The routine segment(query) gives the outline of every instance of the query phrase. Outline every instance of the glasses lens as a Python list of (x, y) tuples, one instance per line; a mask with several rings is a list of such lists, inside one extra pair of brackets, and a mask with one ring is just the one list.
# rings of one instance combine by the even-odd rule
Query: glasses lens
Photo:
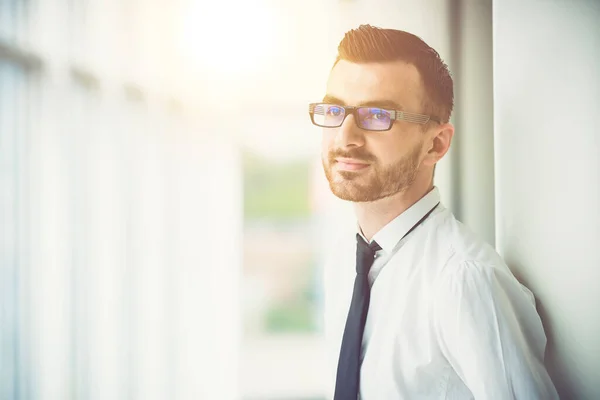
[(321, 126), (328, 127), (335, 127), (340, 126), (343, 121), (344, 117), (345, 111), (343, 107), (337, 105), (325, 104), (317, 104), (314, 109), (313, 114), (314, 123)]
[(379, 108), (369, 107), (362, 107), (358, 109), (358, 122), (360, 127), (364, 129), (371, 130), (389, 130), (391, 123), (391, 117), (390, 112)]

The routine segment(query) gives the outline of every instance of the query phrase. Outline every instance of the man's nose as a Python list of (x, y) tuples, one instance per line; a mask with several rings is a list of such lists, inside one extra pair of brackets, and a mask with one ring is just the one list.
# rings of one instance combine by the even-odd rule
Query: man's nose
[(350, 147), (359, 147), (364, 145), (364, 130), (360, 129), (357, 125), (354, 114), (349, 114), (351, 115), (347, 115), (341, 126), (338, 129), (336, 136), (336, 144), (339, 148)]

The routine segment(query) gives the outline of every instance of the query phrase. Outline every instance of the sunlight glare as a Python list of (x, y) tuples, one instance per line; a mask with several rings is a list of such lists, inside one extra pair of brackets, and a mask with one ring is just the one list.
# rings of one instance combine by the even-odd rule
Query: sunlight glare
[(183, 37), (182, 44), (185, 57), (201, 72), (208, 72), (222, 78), (226, 77), (237, 78), (251, 74), (267, 67), (269, 58), (273, 56), (277, 36), (276, 21), (272, 6), (268, 6), (263, 0), (250, 2), (242, 0), (219, 1), (197, 0), (190, 3), (183, 22)]

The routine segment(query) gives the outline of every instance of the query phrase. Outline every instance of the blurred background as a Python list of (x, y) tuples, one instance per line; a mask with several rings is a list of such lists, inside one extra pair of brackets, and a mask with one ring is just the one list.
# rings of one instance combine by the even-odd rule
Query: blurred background
[(320, 166), (320, 130), (310, 124), (306, 105), (323, 97), (327, 76), (343, 33), (363, 23), (411, 31), (436, 48), (455, 78), (456, 105), (453, 121), (458, 131), (451, 150), (435, 174), (446, 207), (501, 252), (520, 279), (535, 292), (549, 338), (548, 366), (564, 398), (597, 399), (600, 393), (594, 374), (600, 366), (599, 265), (600, 143), (593, 129), (600, 105), (600, 28), (600, 5), (597, 1), (385, 0), (222, 0), (0, 0), (0, 399), (166, 399), (321, 400), (331, 395), (323, 334), (321, 268), (329, 244), (354, 224), (350, 206), (331, 196)]

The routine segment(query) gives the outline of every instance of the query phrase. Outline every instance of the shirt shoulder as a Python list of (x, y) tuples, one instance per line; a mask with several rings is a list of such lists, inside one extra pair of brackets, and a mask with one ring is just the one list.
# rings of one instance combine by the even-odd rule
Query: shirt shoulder
[(534, 301), (532, 293), (516, 279), (509, 267), (494, 247), (484, 240), (463, 223), (457, 220), (449, 210), (445, 209), (441, 212), (436, 214), (432, 222), (435, 229), (429, 229), (427, 240), (429, 244), (438, 254), (437, 285), (447, 286), (451, 285), (458, 290), (458, 286), (469, 283), (473, 284), (477, 283), (482, 286), (493, 284), (511, 287), (527, 297), (529, 301)]
[(453, 250), (443, 267), (439, 271), (433, 289), (432, 321), (439, 348), (454, 370), (476, 398), (508, 397), (556, 399), (556, 392), (543, 364), (546, 344), (546, 338), (532, 292), (517, 280), (507, 265), (493, 247), (483, 241), (458, 221), (449, 221), (440, 231), (444, 234)]
[(445, 210), (436, 216), (435, 232), (436, 240), (446, 245), (450, 259), (454, 264), (459, 264), (465, 261), (476, 261), (488, 264), (504, 264), (503, 260), (494, 248), (466, 225), (460, 221), (448, 210)]

